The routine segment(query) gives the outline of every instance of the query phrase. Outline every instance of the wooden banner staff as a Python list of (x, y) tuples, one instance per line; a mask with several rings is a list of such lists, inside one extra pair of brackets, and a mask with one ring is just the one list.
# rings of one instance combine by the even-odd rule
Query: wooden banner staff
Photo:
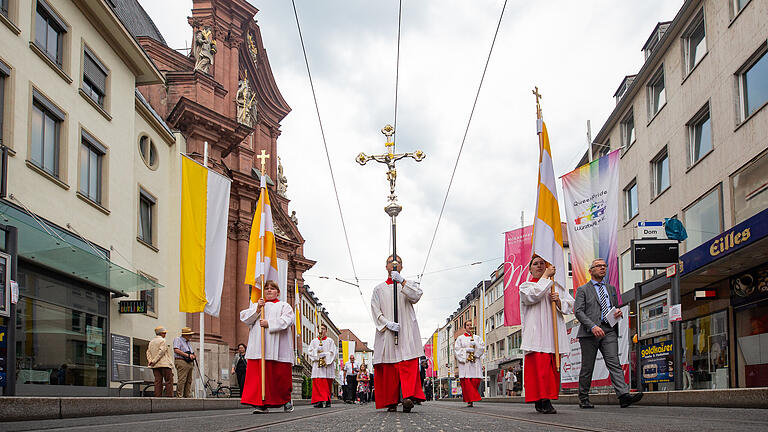
[[(554, 348), (556, 370), (559, 372), (561, 367), (560, 359), (557, 317), (557, 310), (555, 301), (550, 300), (551, 304), (553, 332)], [(536, 87), (532, 92), (536, 99), (537, 121), (543, 123), (542, 111), (540, 105), (541, 94), (538, 91), (538, 87)], [(537, 131), (538, 133), (540, 152), (540, 162), (542, 153), (544, 151), (543, 146), (543, 136), (542, 138), (543, 128), (541, 131)], [(554, 275), (549, 278), (552, 282), (550, 294), (555, 294), (555, 286)], [(552, 265), (547, 262), (547, 266)]]
[[(259, 324), (261, 331), (261, 399), (263, 403), (265, 399), (265, 346), (265, 328)], [(265, 279), (264, 259), (265, 253), (264, 249), (265, 247), (264, 236), (260, 236), (261, 248), (261, 299), (264, 295)], [(261, 161), (261, 175), (266, 176), (266, 159), (271, 156), (266, 154), (265, 150), (261, 150), (261, 154), (256, 156)], [(262, 201), (261, 218), (264, 218), (264, 208), (266, 204), (263, 196), (261, 196)], [(265, 305), (261, 307), (259, 320), (264, 319)], [(262, 194), (266, 192), (261, 189)]]
[[(386, 164), (388, 168), (387, 174), (387, 178), (390, 184), (390, 194), (388, 198), (389, 202), (384, 209), (391, 219), (391, 228), (393, 252), (393, 270), (400, 271), (403, 269), (398, 269), (396, 249), (396, 218), (402, 209), (402, 206), (398, 204), (395, 192), (395, 186), (397, 174), (395, 167), (395, 162), (406, 157), (410, 157), (419, 162), (424, 159), (426, 155), (420, 150), (414, 152), (398, 154), (394, 153), (394, 142), (393, 137), (395, 130), (391, 125), (386, 125), (381, 131), (387, 138), (387, 142), (385, 143), (387, 154), (369, 156), (362, 152), (356, 157), (356, 161), (361, 165), (365, 165), (368, 161), (373, 160), (377, 162)], [(397, 299), (398, 295), (397, 282), (393, 280), (393, 316), (394, 322), (398, 322), (398, 303)], [(398, 332), (394, 332), (394, 344), (398, 345)]]

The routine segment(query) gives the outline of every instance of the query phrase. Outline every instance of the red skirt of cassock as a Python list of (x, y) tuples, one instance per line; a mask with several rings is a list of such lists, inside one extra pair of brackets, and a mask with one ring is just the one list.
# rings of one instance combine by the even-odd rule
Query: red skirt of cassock
[(482, 378), (461, 378), (460, 381), (462, 392), (464, 402), (468, 403), (477, 401), (481, 401), (481, 397), (478, 391), (479, 386), (482, 381)]
[(291, 401), (292, 383), (292, 364), (288, 362), (280, 362), (269, 360), (265, 360), (265, 393), (263, 401), (261, 395), (261, 359), (248, 359), (247, 364), (245, 384), (242, 390), (241, 403), (254, 406), (275, 407), (279, 407)]
[(555, 400), (559, 398), (560, 380), (560, 373), (556, 371), (555, 362), (555, 355), (551, 353), (532, 352), (525, 355), (524, 364), (524, 374), (525, 402), (534, 402), (543, 399), (550, 399)]
[(320, 402), (331, 401), (331, 391), (333, 379), (329, 378), (312, 378), (312, 394), (311, 403), (314, 404)]
[(425, 401), (426, 399), (422, 388), (420, 376), (418, 359), (412, 359), (394, 363), (380, 363), (374, 365), (376, 409), (384, 408), (399, 402), (399, 396), (402, 391), (402, 398), (409, 398), (415, 401)]

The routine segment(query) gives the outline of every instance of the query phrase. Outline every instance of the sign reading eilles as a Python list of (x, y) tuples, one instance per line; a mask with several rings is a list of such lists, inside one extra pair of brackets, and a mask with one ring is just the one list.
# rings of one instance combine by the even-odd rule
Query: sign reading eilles
[(606, 200), (602, 200), (598, 202), (594, 202), (581, 213), (574, 221), (576, 225), (580, 225), (585, 222), (597, 222), (603, 218), (607, 208)]

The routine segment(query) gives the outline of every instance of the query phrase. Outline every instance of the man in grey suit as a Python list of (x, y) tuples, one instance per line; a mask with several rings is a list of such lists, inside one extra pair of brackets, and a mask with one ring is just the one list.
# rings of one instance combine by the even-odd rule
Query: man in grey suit
[(582, 355), (582, 361), (579, 379), (579, 407), (584, 408), (594, 408), (589, 399), (589, 394), (597, 351), (601, 352), (610, 375), (611, 381), (622, 408), (627, 407), (639, 401), (643, 396), (642, 392), (630, 395), (618, 357), (618, 324), (612, 327), (607, 323), (607, 316), (612, 307), (616, 307), (613, 313), (616, 318), (622, 318), (622, 312), (618, 308), (618, 301), (615, 288), (603, 282), (608, 268), (605, 260), (598, 258), (591, 263), (590, 270), (591, 280), (577, 289), (574, 307), (574, 313), (580, 324), (577, 336), (580, 343)]

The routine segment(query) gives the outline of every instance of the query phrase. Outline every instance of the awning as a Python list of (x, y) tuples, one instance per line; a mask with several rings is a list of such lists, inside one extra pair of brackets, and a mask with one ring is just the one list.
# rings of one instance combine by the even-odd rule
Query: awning
[(112, 262), (96, 254), (88, 244), (62, 229), (47, 224), (46, 228), (59, 235), (54, 235), (45, 231), (31, 216), (6, 202), (0, 202), (0, 223), (16, 227), (18, 231), (18, 256), (36, 264), (98, 286), (113, 293), (125, 296), (127, 292), (133, 292), (163, 287), (162, 285)]

